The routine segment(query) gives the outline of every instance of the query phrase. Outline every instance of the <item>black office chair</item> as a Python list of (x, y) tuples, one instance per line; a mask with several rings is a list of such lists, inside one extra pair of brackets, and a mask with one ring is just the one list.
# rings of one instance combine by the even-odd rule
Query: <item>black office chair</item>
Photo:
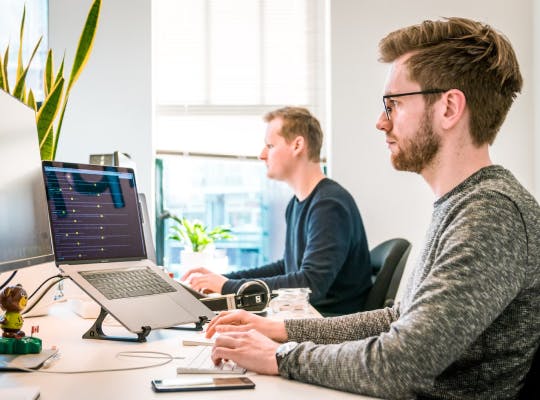
[(537, 400), (540, 395), (540, 347), (536, 352), (530, 369), (526, 376), (524, 386), (520, 392), (519, 397), (520, 400)]
[(412, 246), (410, 242), (401, 238), (394, 238), (381, 243), (370, 251), (373, 285), (367, 297), (364, 309), (366, 311), (387, 307), (391, 307), (393, 305), (410, 250)]

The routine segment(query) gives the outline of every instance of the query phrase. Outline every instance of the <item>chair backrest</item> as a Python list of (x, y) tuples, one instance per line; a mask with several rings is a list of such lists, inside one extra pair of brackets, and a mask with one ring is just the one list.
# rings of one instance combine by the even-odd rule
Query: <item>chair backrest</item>
[(524, 386), (520, 392), (519, 399), (522, 400), (529, 400), (538, 399), (540, 396), (540, 347), (536, 352), (530, 369), (526, 376)]
[(393, 305), (410, 250), (412, 246), (410, 242), (405, 239), (399, 238), (394, 238), (381, 243), (370, 251), (373, 279), (373, 285), (367, 297), (364, 309), (366, 311), (392, 306)]

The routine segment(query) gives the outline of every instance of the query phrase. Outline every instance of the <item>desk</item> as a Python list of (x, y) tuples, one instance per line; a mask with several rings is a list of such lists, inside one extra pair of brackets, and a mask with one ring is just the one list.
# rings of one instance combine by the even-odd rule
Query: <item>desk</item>
[[(174, 398), (207, 399), (263, 400), (268, 399), (323, 399), (327, 398), (352, 399), (370, 399), (370, 398), (289, 380), (279, 377), (258, 375), (253, 373), (247, 374), (256, 384), (255, 390), (213, 391), (182, 393), (154, 393), (150, 385), (151, 379), (170, 378), (176, 377), (176, 367), (183, 360), (175, 360), (163, 366), (131, 371), (105, 372), (78, 374), (52, 374), (13, 372), (0, 373), (0, 387), (39, 386), (41, 394), (40, 400), (55, 400), (72, 399), (77, 400), (116, 399), (170, 399)], [(62, 357), (53, 363), (47, 370), (58, 371), (116, 368), (153, 364), (156, 360), (139, 358), (121, 359), (116, 358), (116, 353), (124, 351), (151, 351), (164, 352), (176, 356), (189, 356), (190, 348), (181, 346), (182, 339), (196, 334), (192, 332), (169, 330), (159, 330), (151, 332), (145, 343), (119, 342), (81, 339), (82, 335), (94, 321), (77, 317), (65, 303), (52, 306), (48, 316), (41, 317), (25, 318), (25, 330), (28, 334), (32, 325), (40, 325), (39, 337), (43, 340), (43, 348), (49, 348), (54, 345), (58, 347)], [(104, 325), (104, 329), (107, 334), (133, 335), (120, 327)]]

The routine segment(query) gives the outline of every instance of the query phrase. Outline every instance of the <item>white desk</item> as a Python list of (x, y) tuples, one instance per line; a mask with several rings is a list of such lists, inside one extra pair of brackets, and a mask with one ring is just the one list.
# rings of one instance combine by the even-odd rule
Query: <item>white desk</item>
[[(55, 400), (72, 399), (77, 400), (116, 399), (170, 399), (174, 398), (197, 399), (255, 399), (259, 400), (315, 399), (337, 398), (342, 399), (370, 399), (370, 397), (356, 395), (276, 377), (271, 377), (248, 373), (249, 377), (256, 383), (256, 389), (250, 390), (208, 391), (184, 393), (154, 393), (150, 384), (151, 379), (172, 378), (176, 376), (176, 368), (183, 360), (175, 360), (169, 364), (158, 367), (129, 371), (76, 374), (52, 374), (13, 372), (0, 372), (0, 388), (24, 386), (39, 386), (41, 394), (40, 400)], [(76, 315), (64, 304), (58, 304), (52, 308), (49, 315), (45, 317), (25, 318), (24, 330), (29, 333), (32, 325), (40, 325), (39, 337), (43, 340), (43, 348), (49, 348), (54, 345), (58, 347), (62, 357), (51, 364), (47, 371), (102, 369), (107, 368), (124, 368), (130, 366), (153, 364), (157, 360), (133, 358), (116, 359), (116, 353), (123, 351), (155, 351), (168, 353), (175, 356), (189, 355), (192, 348), (182, 347), (181, 342), (183, 337), (196, 335), (192, 332), (169, 330), (160, 330), (151, 332), (145, 343), (134, 343), (81, 339), (82, 334), (93, 324), (92, 320), (84, 320)], [(104, 325), (104, 330), (106, 334), (133, 335), (122, 328)]]

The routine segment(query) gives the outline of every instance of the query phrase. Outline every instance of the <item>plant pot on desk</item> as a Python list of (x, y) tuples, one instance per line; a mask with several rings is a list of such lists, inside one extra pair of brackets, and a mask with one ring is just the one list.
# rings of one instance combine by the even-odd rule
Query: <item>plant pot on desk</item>
[(183, 268), (188, 269), (198, 267), (202, 267), (211, 268), (213, 263), (214, 255), (213, 251), (208, 250), (201, 252), (194, 252), (190, 249), (185, 249), (180, 251), (180, 262)]

